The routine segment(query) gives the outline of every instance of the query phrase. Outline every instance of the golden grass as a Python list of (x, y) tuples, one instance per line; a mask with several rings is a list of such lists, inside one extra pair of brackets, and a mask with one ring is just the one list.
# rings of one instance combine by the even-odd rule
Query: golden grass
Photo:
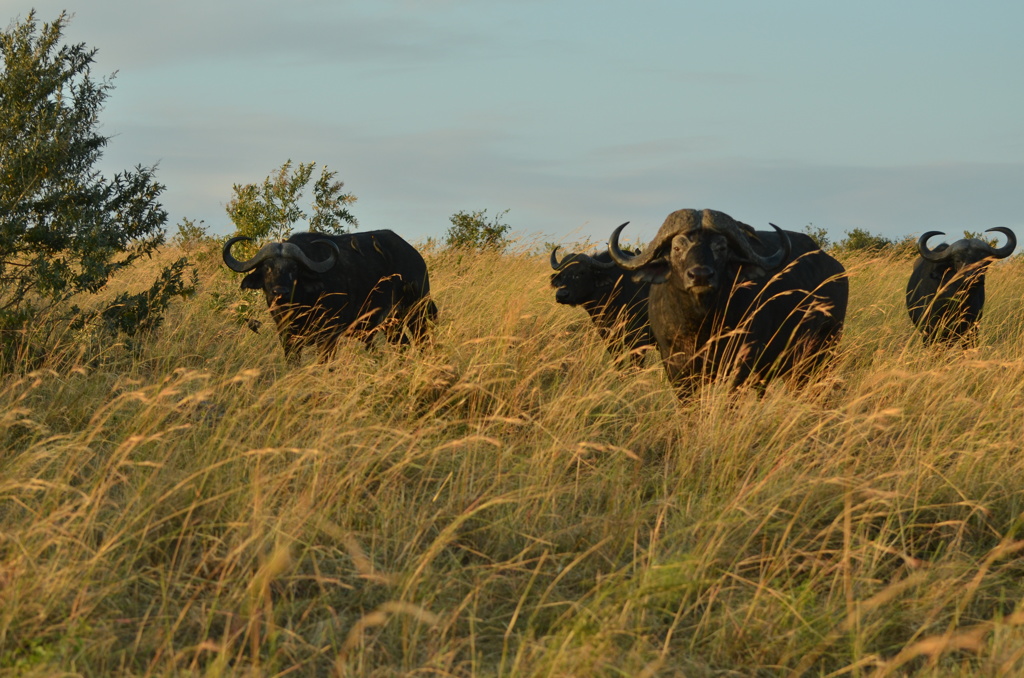
[[(239, 281), (212, 257), (201, 261), (201, 294), (173, 308), (164, 327), (140, 343), (65, 345), (46, 369), (0, 381), (0, 670), (27, 675), (422, 675), (455, 676), (1006, 675), (1024, 670), (1022, 435), (1024, 431), (1024, 339), (1021, 268), (1015, 261), (992, 268), (980, 348), (972, 351), (926, 350), (913, 335), (902, 304), (908, 261), (848, 260), (852, 294), (847, 329), (833, 370), (802, 393), (774, 384), (763, 398), (714, 386), (686, 404), (677, 403), (653, 355), (642, 372), (618, 372), (582, 312), (554, 304), (546, 256), (435, 253), (428, 258), (440, 317), (432, 344), (410, 348), (342, 346), (334, 360), (288, 370), (270, 323), (255, 335), (235, 320)], [(155, 265), (120, 284), (143, 286), (153, 277)]]

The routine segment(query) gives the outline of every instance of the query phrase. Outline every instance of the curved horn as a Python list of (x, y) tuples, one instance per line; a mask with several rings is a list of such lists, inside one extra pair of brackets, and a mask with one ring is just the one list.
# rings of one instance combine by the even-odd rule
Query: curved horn
[(779, 267), (784, 263), (789, 261), (792, 253), (792, 246), (787, 234), (780, 228), (774, 224), (769, 223), (779, 236), (780, 242), (780, 249), (771, 255), (760, 258), (758, 265), (767, 270), (773, 270)]
[(601, 270), (611, 269), (616, 267), (615, 261), (603, 262), (585, 253), (577, 253), (568, 255), (558, 263), (555, 252), (559, 249), (557, 247), (552, 251), (551, 258), (551, 264), (553, 269), (560, 270), (571, 263), (575, 263), (584, 264), (593, 268)]
[(768, 255), (761, 255), (754, 250), (751, 240), (758, 238), (738, 222), (732, 221), (724, 223), (716, 220), (715, 228), (729, 239), (731, 244), (739, 250), (741, 262), (755, 265), (767, 271), (774, 271), (790, 259), (792, 248), (791, 242), (783, 230), (774, 224), (769, 223), (779, 236), (780, 244), (779, 249)]
[[(332, 240), (324, 239), (319, 239), (312, 242), (312, 244), (323, 243), (330, 247), (333, 252), (329, 257), (322, 262), (318, 262), (318, 266), (326, 266), (323, 271), (312, 269), (316, 272), (325, 272), (334, 266), (341, 257), (341, 252), (337, 243)], [(329, 260), (330, 265), (326, 265)]]
[(613, 261), (603, 262), (589, 255), (584, 255), (586, 263), (597, 269), (605, 270), (614, 268), (618, 265)]
[(633, 271), (637, 270), (649, 262), (653, 257), (655, 248), (649, 248), (647, 252), (634, 255), (622, 250), (619, 245), (618, 239), (621, 232), (629, 222), (625, 222), (616, 228), (611, 234), (608, 245), (608, 251), (613, 261), (620, 267), (626, 270)]
[(311, 259), (303, 250), (293, 243), (283, 243), (282, 255), (297, 260), (304, 266), (315, 273), (324, 273), (331, 269), (335, 264), (340, 255), (340, 251), (336, 243), (326, 239), (319, 239), (311, 242), (311, 244), (324, 243), (333, 249), (332, 253), (328, 255), (327, 259), (318, 262)]
[(940, 263), (946, 260), (950, 256), (952, 249), (947, 247), (944, 251), (939, 252), (929, 249), (926, 243), (931, 237), (938, 235), (946, 235), (942, 232), (934, 231), (928, 231), (921, 235), (917, 244), (920, 256), (927, 261), (934, 263)]
[(556, 253), (558, 249), (558, 246), (555, 246), (551, 253), (550, 258), (550, 264), (553, 270), (558, 271), (561, 267), (565, 260), (560, 263), (557, 259)]
[(1001, 233), (1006, 236), (1007, 240), (1006, 244), (1000, 248), (988, 247), (990, 256), (1000, 259), (1005, 258), (1011, 255), (1015, 248), (1017, 243), (1015, 235), (1012, 230), (1006, 227), (995, 227), (985, 231), (986, 233), (993, 232)]
[(224, 262), (227, 267), (232, 270), (239, 273), (251, 271), (268, 257), (273, 255), (276, 244), (271, 243), (261, 248), (253, 258), (245, 261), (240, 261), (231, 255), (230, 249), (236, 242), (243, 241), (252, 241), (252, 238), (244, 236), (236, 236), (229, 239), (223, 247), (222, 256)]
[(615, 268), (618, 265), (613, 261), (603, 262), (589, 255), (582, 253), (578, 255), (580, 261), (594, 268), (604, 270)]

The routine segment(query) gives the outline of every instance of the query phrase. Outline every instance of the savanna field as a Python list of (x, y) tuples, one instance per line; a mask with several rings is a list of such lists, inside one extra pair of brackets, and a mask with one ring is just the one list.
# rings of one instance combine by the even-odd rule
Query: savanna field
[[(852, 294), (846, 329), (833, 367), (802, 392), (775, 382), (763, 397), (713, 386), (685, 404), (675, 399), (655, 354), (638, 373), (617, 369), (583, 311), (554, 304), (547, 254), (425, 252), (440, 314), (432, 343), (405, 349), (345, 342), (326, 365), (307, 348), (301, 367), (288, 369), (261, 296), (243, 294), (214, 249), (188, 252), (199, 268), (199, 293), (172, 306), (162, 326), (139, 340), (68, 331), (39, 370), (1, 377), (0, 398), (0, 672), (6, 675), (675, 676), (1000, 676), (1024, 673), (1024, 265), (1015, 260), (991, 266), (979, 349), (925, 349), (913, 333), (902, 302), (910, 260), (846, 256)], [(171, 249), (113, 282), (107, 294), (149, 286), (160, 266), (181, 253)], [(249, 316), (264, 321), (259, 334), (246, 327)]]

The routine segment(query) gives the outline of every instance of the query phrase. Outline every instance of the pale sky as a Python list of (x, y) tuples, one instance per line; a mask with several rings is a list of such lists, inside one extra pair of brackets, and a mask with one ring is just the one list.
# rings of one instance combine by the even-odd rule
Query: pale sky
[(390, 228), (413, 241), (442, 237), (457, 210), (509, 211), (504, 220), (517, 230), (550, 241), (605, 240), (616, 225), (629, 220), (628, 239), (649, 240), (668, 213), (681, 208), (714, 208), (761, 229), (772, 223), (798, 231), (811, 222), (837, 238), (855, 227), (892, 237), (934, 229), (949, 233), (1003, 226), (1024, 230), (1024, 3), (898, 0), (856, 2), (718, 0), (714, 2), (565, 0), (175, 0), (0, 0), (5, 25), (36, 7), (39, 21), (52, 21), (63, 8), (74, 14), (65, 39), (99, 49), (94, 76), (118, 72), (102, 118), (102, 133), (114, 136), (100, 168), (106, 173), (155, 163), (172, 234), (181, 218), (203, 219), (215, 234), (233, 230), (224, 210), (234, 184), (259, 182), (285, 161), (325, 163), (358, 199), (352, 210), (363, 229)]

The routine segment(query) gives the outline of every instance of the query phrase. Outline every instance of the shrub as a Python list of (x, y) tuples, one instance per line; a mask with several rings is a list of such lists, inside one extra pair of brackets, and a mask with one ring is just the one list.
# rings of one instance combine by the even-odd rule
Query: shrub
[(964, 229), (963, 236), (966, 239), (976, 239), (986, 243), (993, 247), (998, 247), (998, 238), (992, 234), (988, 234), (983, 231), (972, 231)]
[(300, 205), (307, 186), (312, 179), (316, 162), (301, 163), (293, 170), (290, 159), (259, 184), (233, 185), (234, 196), (225, 208), (239, 235), (251, 237), (259, 244), (268, 240), (281, 240), (287, 238), (298, 221), (308, 220), (310, 232), (345, 233), (348, 227), (358, 227), (358, 221), (347, 208), (357, 200), (351, 193), (342, 193), (343, 182), (335, 180), (336, 172), (323, 168), (319, 177), (313, 185), (312, 217)]
[(839, 241), (836, 246), (839, 249), (848, 252), (880, 252), (892, 246), (892, 241), (881, 235), (872, 234), (865, 229), (855, 228), (850, 231), (846, 231), (846, 237)]
[(507, 209), (497, 214), (490, 220), (486, 219), (486, 209), (472, 212), (460, 211), (454, 214), (450, 218), (452, 225), (445, 234), (445, 243), (449, 248), (460, 249), (471, 249), (501, 251), (509, 244), (507, 235), (511, 227), (501, 221), (509, 210)]
[(805, 226), (803, 232), (809, 236), (822, 250), (827, 250), (833, 245), (828, 235), (828, 231), (823, 228), (814, 226), (813, 222)]
[(199, 249), (217, 242), (217, 239), (210, 235), (204, 221), (202, 219), (197, 223), (194, 219), (184, 218), (178, 225), (178, 231), (172, 238), (173, 245), (187, 251)]

